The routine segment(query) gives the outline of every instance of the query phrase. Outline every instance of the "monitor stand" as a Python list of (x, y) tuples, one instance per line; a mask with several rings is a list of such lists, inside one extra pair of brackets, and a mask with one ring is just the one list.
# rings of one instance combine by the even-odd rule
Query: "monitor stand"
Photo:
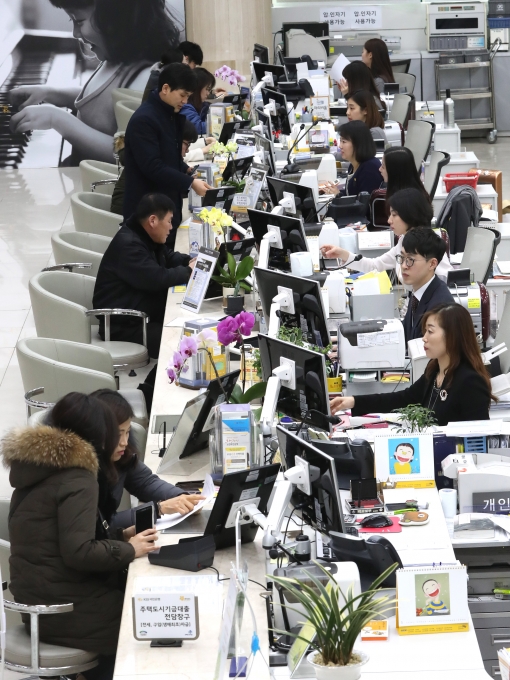
[(180, 477), (191, 477), (195, 475), (201, 470), (203, 469), (203, 473), (200, 478), (203, 479), (210, 470), (210, 452), (208, 448), (202, 450), (183, 459), (176, 459), (170, 466), (166, 467), (163, 475), (176, 475)]

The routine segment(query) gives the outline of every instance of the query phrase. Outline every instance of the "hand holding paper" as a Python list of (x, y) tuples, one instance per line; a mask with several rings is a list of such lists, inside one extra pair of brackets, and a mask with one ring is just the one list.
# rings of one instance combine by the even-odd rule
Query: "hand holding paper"
[(343, 70), (350, 62), (346, 56), (342, 52), (337, 58), (334, 63), (332, 67), (330, 72), (330, 76), (332, 80), (338, 83), (343, 79)]
[(215, 490), (213, 481), (211, 476), (207, 474), (202, 492), (204, 499), (199, 502), (191, 511), (184, 515), (177, 513), (167, 515), (157, 520), (156, 524), (157, 530), (162, 530), (170, 528), (178, 524), (191, 515), (197, 512), (208, 502), (214, 497)]

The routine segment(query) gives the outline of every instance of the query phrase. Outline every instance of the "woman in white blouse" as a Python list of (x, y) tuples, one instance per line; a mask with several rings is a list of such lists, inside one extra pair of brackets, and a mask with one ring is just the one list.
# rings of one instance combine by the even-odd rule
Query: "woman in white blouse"
[[(396, 245), (378, 258), (368, 258), (364, 257), (354, 262), (355, 254), (336, 246), (326, 245), (321, 248), (324, 258), (340, 258), (349, 269), (365, 273), (372, 271), (381, 271), (395, 269), (398, 277), (402, 283), (401, 268), (397, 263), (396, 258), (400, 253), (402, 240), (409, 229), (416, 227), (430, 226), (433, 215), (433, 209), (429, 199), (424, 193), (416, 189), (411, 188), (398, 191), (389, 199), (390, 211), (388, 222), (395, 235)], [(449, 271), (453, 268), (445, 254), (435, 272), (441, 279), (446, 280)]]

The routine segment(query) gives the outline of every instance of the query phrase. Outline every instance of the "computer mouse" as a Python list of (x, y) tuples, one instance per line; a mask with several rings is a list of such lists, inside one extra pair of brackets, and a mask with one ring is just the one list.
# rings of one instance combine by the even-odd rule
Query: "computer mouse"
[(360, 525), (365, 528), (380, 528), (392, 526), (392, 521), (385, 515), (378, 514), (376, 515), (370, 515), (366, 517), (361, 520)]

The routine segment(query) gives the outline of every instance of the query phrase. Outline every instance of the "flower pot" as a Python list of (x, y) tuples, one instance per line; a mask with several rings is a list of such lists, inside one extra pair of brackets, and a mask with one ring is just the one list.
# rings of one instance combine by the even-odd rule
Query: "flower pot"
[(232, 316), (239, 314), (244, 308), (244, 296), (227, 295), (227, 304), (225, 308), (224, 306), (224, 311), (227, 315)]
[(360, 661), (346, 666), (325, 666), (315, 663), (314, 659), (318, 652), (314, 651), (307, 656), (308, 663), (313, 666), (317, 680), (358, 680), (361, 675), (361, 667), (368, 662), (369, 656), (365, 653), (359, 650), (353, 650), (353, 654), (360, 658)]
[(330, 393), (338, 393), (342, 392), (342, 376), (336, 377), (327, 377), (328, 391)]
[[(234, 296), (235, 290), (233, 287), (223, 287), (222, 291), (223, 295), (223, 307), (226, 308), (227, 306), (227, 298), (230, 296)], [(244, 303), (244, 296), (245, 292), (244, 289), (240, 288), (238, 297), (239, 296), (241, 296)]]

